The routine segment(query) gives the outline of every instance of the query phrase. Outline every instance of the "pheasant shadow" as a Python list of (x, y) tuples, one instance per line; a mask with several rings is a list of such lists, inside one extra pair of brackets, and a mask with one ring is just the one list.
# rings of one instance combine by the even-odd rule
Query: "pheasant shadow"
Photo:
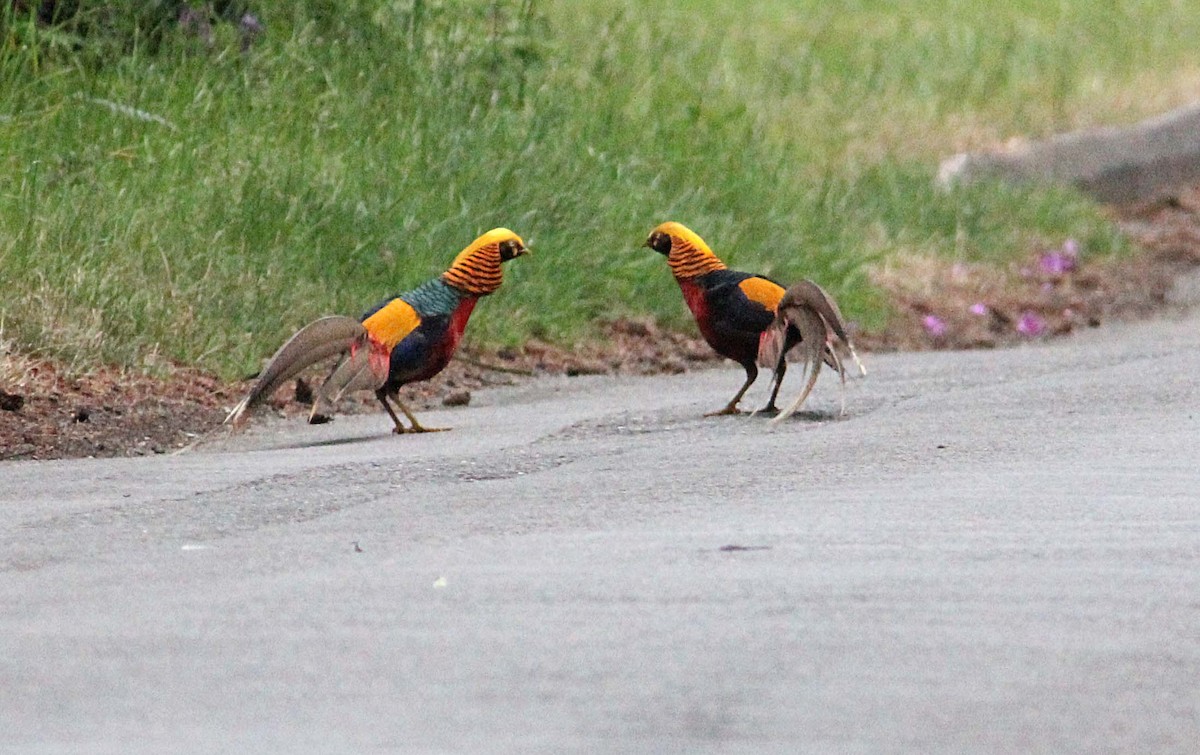
[[(784, 417), (780, 422), (816, 422), (835, 421), (849, 419), (851, 415), (846, 415), (836, 411), (807, 410), (793, 412), (790, 416)], [(769, 420), (776, 420), (776, 414), (760, 413), (754, 416)]]
[(308, 441), (292, 444), (279, 446), (278, 449), (296, 449), (326, 447), (334, 447), (380, 440), (393, 437), (395, 433), (375, 433), (345, 437)]

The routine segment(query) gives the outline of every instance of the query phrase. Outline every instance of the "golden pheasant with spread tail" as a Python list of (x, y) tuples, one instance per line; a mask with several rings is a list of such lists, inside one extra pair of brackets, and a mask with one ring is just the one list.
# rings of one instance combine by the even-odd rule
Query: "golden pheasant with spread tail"
[[(771, 359), (769, 363), (760, 358), (760, 349), (764, 336), (776, 320), (778, 308), (786, 293), (783, 286), (763, 276), (731, 270), (716, 256), (701, 237), (679, 222), (667, 222), (658, 226), (650, 234), (644, 245), (664, 255), (703, 337), (717, 353), (740, 364), (746, 372), (746, 380), (726, 406), (707, 416), (739, 413), (737, 405), (757, 377), (759, 364), (773, 371), (773, 385), (767, 405), (760, 412), (776, 412), (775, 402), (787, 367), (786, 358)], [(807, 332), (792, 327), (781, 330), (784, 340), (779, 343), (780, 353), (785, 355)], [(825, 352), (825, 338), (820, 338), (818, 354), (832, 364), (837, 355)], [(811, 304), (807, 298), (795, 306)], [(839, 314), (837, 320), (839, 327), (845, 329)]]
[[(653, 229), (645, 243), (647, 247), (664, 255), (703, 337), (717, 353), (740, 364), (746, 372), (746, 380), (726, 406), (707, 416), (739, 413), (737, 405), (758, 376), (758, 349), (761, 336), (774, 319), (776, 307), (784, 293), (784, 287), (765, 277), (731, 270), (717, 257), (700, 236), (678, 222), (666, 222)], [(761, 411), (774, 411), (779, 382), (787, 366), (784, 362), (777, 366), (776, 384), (767, 406)]]
[[(351, 391), (372, 390), (394, 423), (394, 433), (427, 432), (440, 428), (424, 428), (400, 399), (397, 391), (404, 385), (429, 379), (446, 367), (455, 351), (478, 299), (496, 291), (502, 283), (501, 264), (529, 252), (521, 238), (508, 229), (498, 228), (485, 233), (465, 248), (443, 274), (413, 289), (379, 303), (359, 319), (343, 316), (322, 317), (297, 332), (272, 358), (246, 397), (230, 412), (225, 422), (237, 425), (249, 409), (266, 399), (280, 386), (309, 366), (336, 355), (341, 356), (315, 396), (309, 423), (327, 422), (338, 401)], [(388, 400), (394, 400), (412, 425), (404, 427)]]

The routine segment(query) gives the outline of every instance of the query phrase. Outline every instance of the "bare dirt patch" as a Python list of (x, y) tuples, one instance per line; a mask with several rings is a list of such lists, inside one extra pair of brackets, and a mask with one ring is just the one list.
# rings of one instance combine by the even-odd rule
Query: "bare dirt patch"
[[(1032, 250), (1024, 262), (1008, 270), (916, 259), (876, 271), (876, 281), (888, 294), (896, 313), (885, 330), (857, 334), (863, 350), (990, 348), (1035, 339), (1058, 337), (1111, 320), (1147, 317), (1169, 306), (1169, 292), (1180, 277), (1200, 266), (1200, 192), (1199, 188), (1165, 201), (1113, 210), (1115, 219), (1141, 250), (1126, 260), (1095, 261), (1065, 241), (1062, 246)], [(73, 376), (51, 362), (0, 353), (0, 460), (152, 455), (184, 449), (204, 434), (220, 431), (225, 414), (248, 387), (248, 382), (227, 383), (199, 370), (178, 366), (164, 377), (151, 377), (109, 367)], [(404, 397), (416, 409), (469, 403), (472, 390), (529, 379), (540, 374), (677, 373), (718, 360), (697, 334), (668, 331), (647, 320), (621, 320), (604, 324), (604, 338), (569, 350), (533, 339), (520, 348), (490, 350), (467, 348), (437, 379), (405, 389)], [(287, 388), (259, 413), (296, 415), (309, 409)], [(344, 412), (380, 411), (371, 397), (343, 405)]]

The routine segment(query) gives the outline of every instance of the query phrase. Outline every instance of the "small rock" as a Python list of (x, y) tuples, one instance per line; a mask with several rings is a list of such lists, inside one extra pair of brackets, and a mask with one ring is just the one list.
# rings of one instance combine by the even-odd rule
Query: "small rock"
[(466, 390), (460, 390), (449, 393), (442, 400), (443, 405), (451, 407), (466, 406), (470, 403), (471, 397), (470, 391)]
[(77, 423), (87, 423), (90, 419), (90, 410), (84, 406), (77, 408), (72, 417), (73, 421)]
[(567, 367), (566, 372), (567, 376), (594, 375), (606, 374), (609, 370), (604, 364), (588, 362), (577, 362)]
[(24, 395), (12, 394), (0, 390), (0, 410), (13, 412), (18, 411), (23, 407), (25, 400)]

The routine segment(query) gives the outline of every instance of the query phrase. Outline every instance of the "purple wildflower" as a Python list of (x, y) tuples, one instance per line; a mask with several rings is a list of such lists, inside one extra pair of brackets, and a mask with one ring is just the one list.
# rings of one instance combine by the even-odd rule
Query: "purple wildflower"
[(1073, 271), (1078, 267), (1079, 244), (1075, 239), (1067, 239), (1061, 249), (1043, 253), (1039, 258), (1039, 268), (1043, 274), (1054, 276), (1060, 276)]
[(1016, 327), (1017, 331), (1023, 335), (1029, 337), (1037, 337), (1043, 334), (1046, 329), (1046, 322), (1041, 316), (1034, 312), (1030, 311), (1025, 311), (1021, 316)]
[(1042, 254), (1039, 259), (1039, 267), (1044, 274), (1055, 276), (1060, 276), (1065, 274), (1074, 270), (1076, 266), (1076, 258), (1069, 255), (1061, 251), (1050, 251)]
[(970, 306), (969, 311), (973, 314), (981, 316), (988, 314), (989, 309), (987, 305), (981, 302), (978, 302)]
[(935, 338), (939, 338), (945, 335), (947, 330), (946, 323), (940, 318), (933, 314), (929, 314), (924, 317), (922, 321), (923, 326), (929, 335)]

